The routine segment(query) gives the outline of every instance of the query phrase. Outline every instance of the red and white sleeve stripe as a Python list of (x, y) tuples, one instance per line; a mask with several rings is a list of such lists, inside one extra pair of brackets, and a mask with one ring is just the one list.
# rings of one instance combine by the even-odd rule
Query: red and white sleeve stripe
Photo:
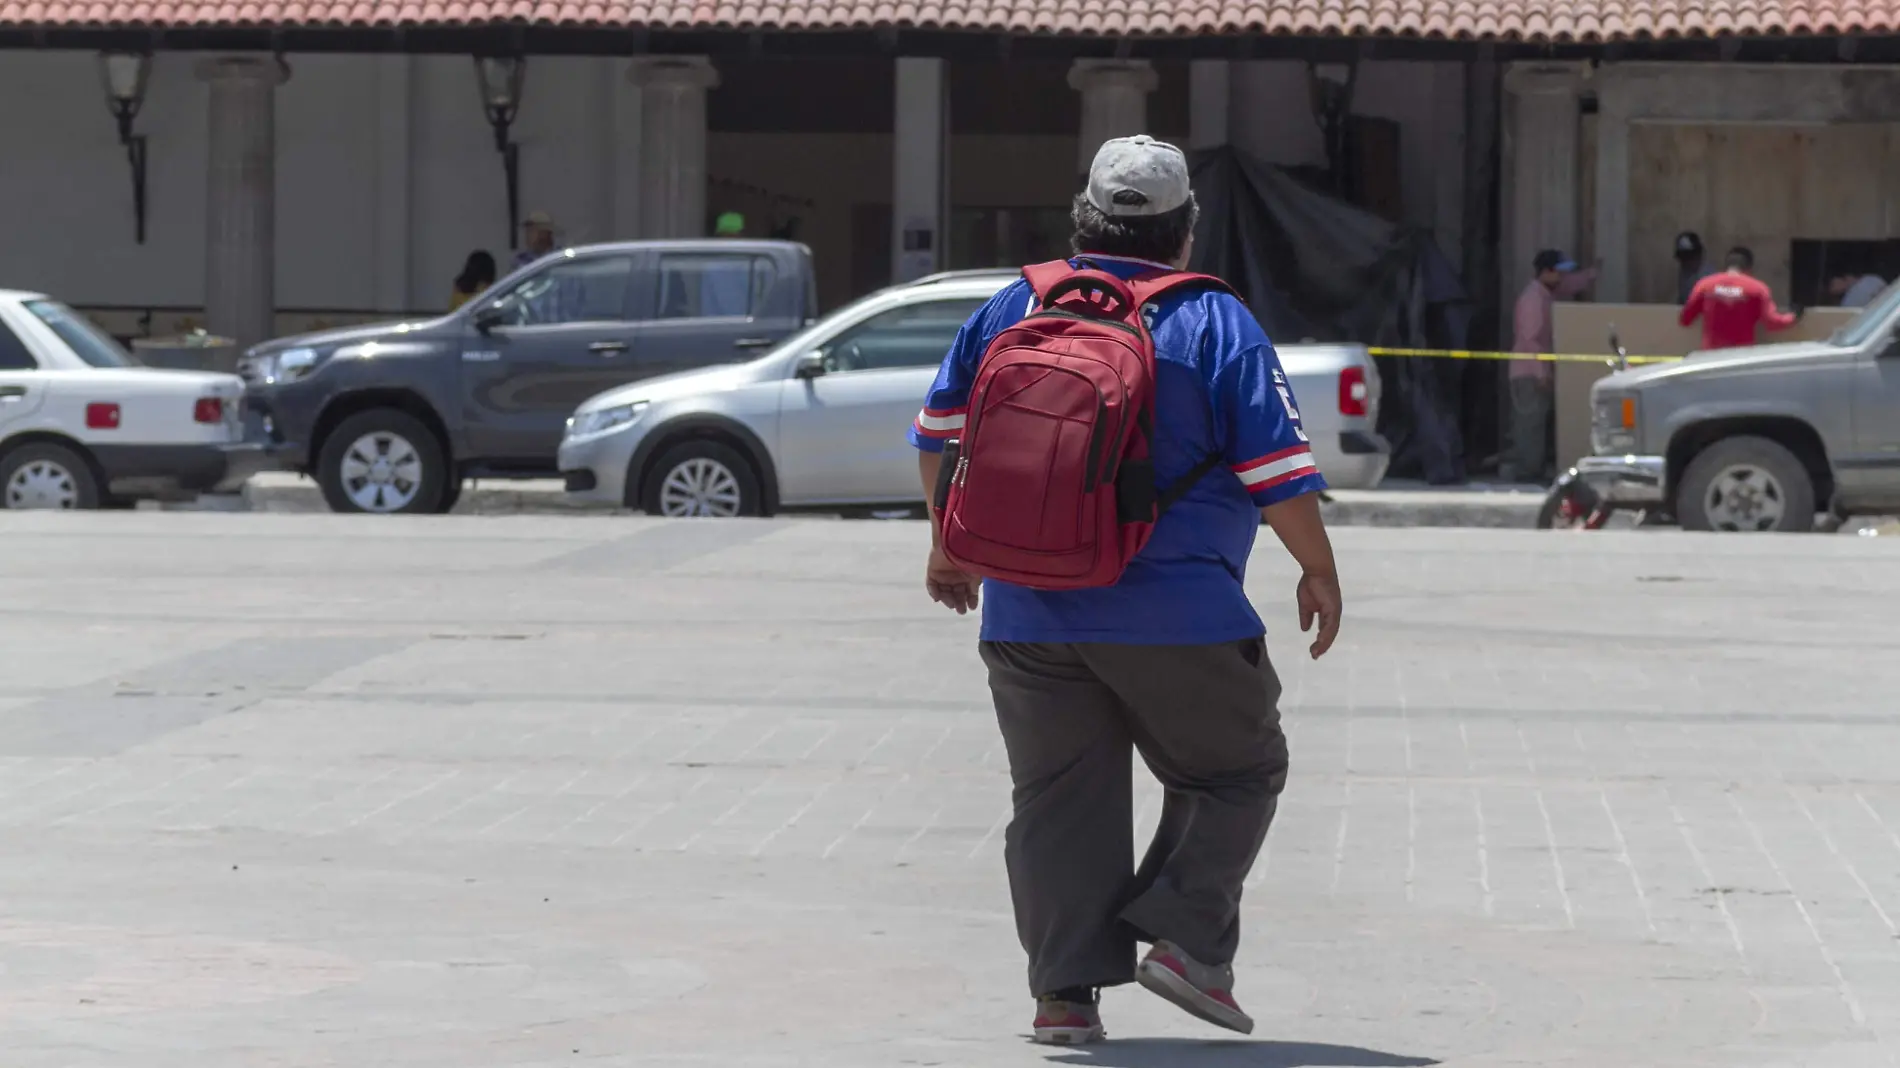
[(1272, 453), (1233, 467), (1235, 473), (1250, 492), (1267, 490), (1301, 477), (1318, 473), (1318, 469), (1308, 446), (1301, 445)]
[(920, 435), (931, 438), (946, 439), (956, 436), (964, 429), (968, 407), (945, 409), (923, 408), (915, 419), (915, 428)]

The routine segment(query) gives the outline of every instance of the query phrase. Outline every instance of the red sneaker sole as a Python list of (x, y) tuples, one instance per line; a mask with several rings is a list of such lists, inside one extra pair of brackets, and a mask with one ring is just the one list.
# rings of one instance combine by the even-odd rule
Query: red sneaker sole
[(1102, 1041), (1105, 1037), (1105, 1033), (1100, 1026), (1091, 1028), (1038, 1028), (1034, 1030), (1033, 1039), (1037, 1044), (1056, 1045), (1078, 1045)]

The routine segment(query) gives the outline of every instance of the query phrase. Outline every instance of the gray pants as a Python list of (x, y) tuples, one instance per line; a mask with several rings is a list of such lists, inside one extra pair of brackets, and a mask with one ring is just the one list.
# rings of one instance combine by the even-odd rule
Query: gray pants
[(1512, 464), (1516, 477), (1522, 481), (1543, 481), (1548, 457), (1553, 403), (1553, 385), (1543, 380), (1525, 377), (1513, 377), (1509, 382), (1512, 413)]
[[(1230, 963), (1239, 940), (1238, 912), (1242, 886), (1271, 823), (1288, 771), (1288, 753), (1277, 706), (1281, 688), (1260, 639), (1203, 646), (981, 643), (1013, 781), (1013, 816), (1005, 838), (1005, 856), (1019, 937), (1029, 957), (1028, 979), (1032, 994), (1133, 981), (1137, 941), (1170, 940), (1204, 964)], [(1138, 869), (1133, 863), (1132, 752), (1138, 751), (1165, 791), (1156, 835)]]

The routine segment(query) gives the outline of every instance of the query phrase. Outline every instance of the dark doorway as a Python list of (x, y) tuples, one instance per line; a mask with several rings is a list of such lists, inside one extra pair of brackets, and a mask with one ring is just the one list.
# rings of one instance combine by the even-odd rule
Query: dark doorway
[[(1873, 274), (1891, 282), (1900, 272), (1900, 240), (1831, 241), (1795, 239), (1792, 243), (1790, 289), (1791, 302), (1804, 306), (1822, 306), (1838, 304), (1837, 299), (1827, 290), (1830, 279), (1841, 273), (1860, 275)], [(1762, 250), (1755, 250), (1759, 259)]]

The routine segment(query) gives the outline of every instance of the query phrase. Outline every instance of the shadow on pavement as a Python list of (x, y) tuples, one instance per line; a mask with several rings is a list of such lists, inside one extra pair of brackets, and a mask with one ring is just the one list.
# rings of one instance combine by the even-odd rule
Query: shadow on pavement
[(1067, 1050), (1049, 1059), (1052, 1063), (1092, 1066), (1099, 1068), (1336, 1068), (1425, 1068), (1440, 1063), (1435, 1059), (1394, 1054), (1354, 1047), (1314, 1043), (1270, 1041), (1215, 1041), (1162, 1038), (1117, 1039), (1091, 1046)]

